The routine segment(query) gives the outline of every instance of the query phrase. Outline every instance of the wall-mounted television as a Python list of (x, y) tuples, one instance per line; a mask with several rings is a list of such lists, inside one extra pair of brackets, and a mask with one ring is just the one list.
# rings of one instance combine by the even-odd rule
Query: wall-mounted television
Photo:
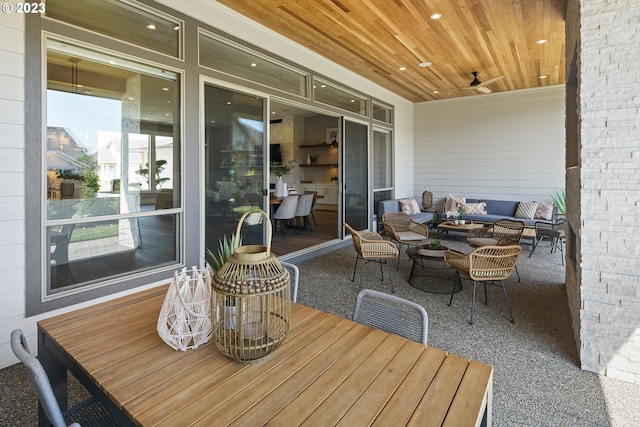
[(281, 144), (277, 143), (278, 144), (270, 144), (270, 162), (275, 162), (281, 164), (282, 162), (282, 157)]

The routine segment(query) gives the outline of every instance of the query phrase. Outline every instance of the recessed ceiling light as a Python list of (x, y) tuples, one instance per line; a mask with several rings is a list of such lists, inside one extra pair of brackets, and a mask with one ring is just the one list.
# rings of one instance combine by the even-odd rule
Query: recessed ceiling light
[(165, 101), (168, 103), (171, 103), (171, 101), (169, 100)]
[(429, 67), (433, 64), (431, 62), (425, 61), (426, 62), (422, 62), (418, 64), (419, 66), (420, 67), (424, 67), (422, 68)]
[(440, 92), (437, 90), (433, 91), (432, 93), (436, 94)]
[(167, 117), (171, 115), (169, 113), (165, 113), (165, 117), (166, 115)]
[(549, 76), (545, 75), (541, 75), (540, 77), (539, 75), (539, 79), (545, 79)]
[(126, 98), (131, 101), (131, 100), (135, 100), (133, 99), (135, 98), (131, 97)]
[(273, 110), (272, 115), (275, 115), (277, 113), (274, 111)]
[(538, 44), (543, 44), (547, 42), (547, 40), (545, 39), (541, 39), (535, 42)]
[(434, 14), (429, 17), (434, 20), (439, 19), (443, 16), (441, 15), (443, 14), (437, 13)]
[(169, 88), (167, 87), (163, 87), (162, 90), (165, 91), (169, 91)]
[(256, 67), (258, 65), (256, 63), (252, 63), (250, 64), (252, 67)]
[(150, 24), (146, 26), (146, 28), (154, 30), (156, 29), (156, 26), (154, 24)]
[(180, 25), (176, 25), (173, 29), (177, 31), (178, 30), (180, 29)]
[(403, 71), (406, 70), (406, 67), (402, 66), (404, 67), (399, 67), (399, 70)]
[(327, 86), (324, 84), (323, 84), (319, 87), (324, 88)]
[(353, 99), (350, 100), (351, 103), (355, 103), (355, 100)]
[(233, 102), (229, 101), (228, 100), (227, 105), (231, 105), (232, 103)]

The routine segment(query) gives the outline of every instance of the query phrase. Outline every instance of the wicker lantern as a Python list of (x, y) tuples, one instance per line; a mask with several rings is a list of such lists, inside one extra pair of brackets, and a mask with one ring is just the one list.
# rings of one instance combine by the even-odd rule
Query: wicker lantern
[(422, 194), (422, 205), (423, 209), (430, 209), (433, 205), (433, 193), (431, 192), (429, 187), (425, 187), (425, 191)]
[(240, 362), (254, 362), (265, 357), (283, 343), (289, 331), (290, 313), (290, 275), (270, 251), (272, 231), (270, 221), (263, 211), (256, 210), (245, 213), (240, 219), (236, 232), (236, 239), (240, 239), (240, 229), (247, 215), (263, 215), (268, 226), (268, 246), (250, 245), (238, 247), (225, 263), (216, 273), (212, 282), (213, 291), (212, 302), (212, 334), (217, 346), (223, 353)]

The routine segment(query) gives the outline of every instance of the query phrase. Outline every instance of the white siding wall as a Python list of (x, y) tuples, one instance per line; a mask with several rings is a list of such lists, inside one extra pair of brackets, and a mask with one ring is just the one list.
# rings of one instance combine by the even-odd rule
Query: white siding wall
[[(37, 348), (35, 341), (36, 325), (37, 320), (127, 294), (123, 293), (25, 319), (25, 257), (24, 226), (25, 222), (24, 153), (24, 22), (21, 15), (1, 13), (0, 18), (0, 136), (0, 238), (0, 315), (0, 368), (18, 363), (10, 350), (9, 341), (10, 330), (21, 327), (28, 336), (33, 351)], [(175, 9), (181, 11), (257, 45), (317, 71), (348, 86), (377, 98), (395, 107), (396, 117), (397, 164), (410, 164), (413, 140), (412, 117), (413, 112), (411, 103), (303, 48), (265, 29), (217, 4), (212, 4), (201, 1), (166, 0), (162, 2)], [(395, 169), (402, 172), (397, 179), (398, 186), (408, 193), (412, 187), (413, 177), (404, 165)], [(153, 283), (146, 287), (158, 286)]]
[(450, 193), (457, 196), (506, 200), (527, 200), (550, 201), (550, 194), (564, 187), (565, 149), (564, 85), (535, 89), (471, 96), (450, 100), (415, 104), (415, 126), (415, 179), (413, 193), (417, 200), (421, 200), (421, 194), (428, 185), (434, 194), (434, 207), (441, 211), (444, 198)]
[[(0, 367), (16, 363), (9, 346), (9, 333), (12, 328), (24, 327), (23, 322), (25, 310), (25, 216), (24, 157), (25, 153), (24, 122), (24, 23), (22, 15), (2, 13), (0, 17), (0, 136), (0, 213), (0, 274), (2, 278), (0, 282), (0, 336)], [(36, 331), (34, 326), (30, 331)]]

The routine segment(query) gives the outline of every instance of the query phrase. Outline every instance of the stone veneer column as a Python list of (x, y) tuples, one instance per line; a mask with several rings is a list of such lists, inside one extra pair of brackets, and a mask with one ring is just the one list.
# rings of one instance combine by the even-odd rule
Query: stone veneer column
[[(567, 85), (567, 118), (573, 113), (570, 97), (577, 97), (577, 164), (567, 169), (568, 214), (567, 269), (567, 290), (574, 329), (578, 343), (581, 368), (640, 385), (640, 94), (640, 3), (636, 0), (569, 0), (567, 16), (567, 76), (571, 74), (571, 64), (576, 56), (577, 78), (576, 91)], [(568, 133), (573, 132), (568, 120)], [(572, 150), (568, 137), (567, 150)]]

